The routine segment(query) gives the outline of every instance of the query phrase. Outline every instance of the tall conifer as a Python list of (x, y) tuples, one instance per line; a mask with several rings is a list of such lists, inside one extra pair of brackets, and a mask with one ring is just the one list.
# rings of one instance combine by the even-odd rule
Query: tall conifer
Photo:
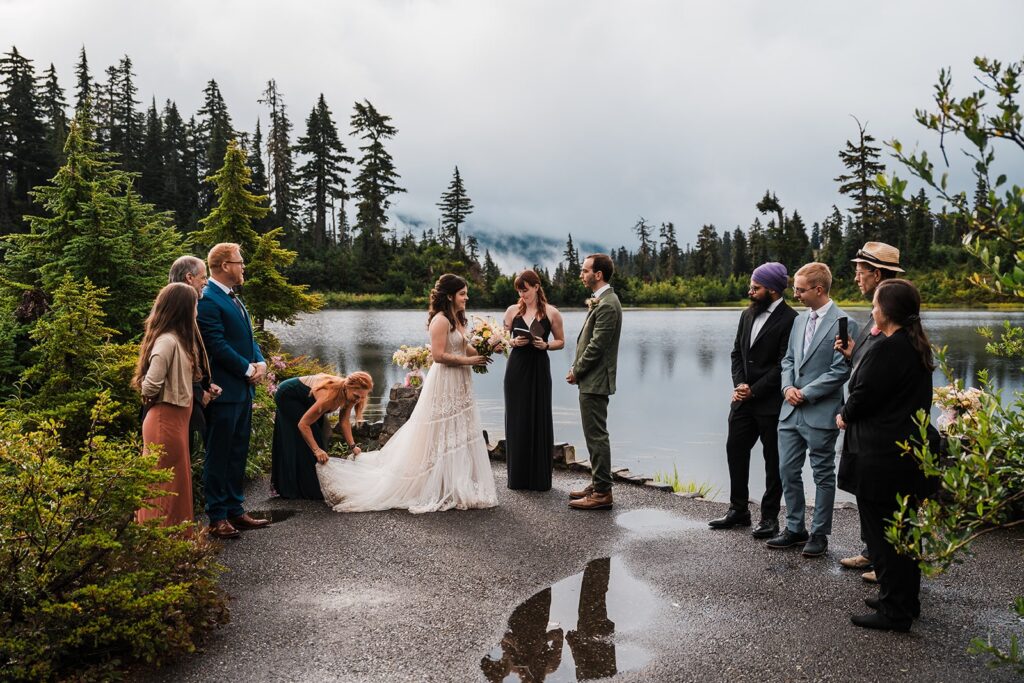
[(441, 223), (442, 242), (449, 246), (458, 254), (462, 254), (462, 244), (459, 229), (474, 208), (466, 191), (457, 165), (454, 170), (453, 177), (446, 192), (442, 194), (441, 201), (436, 204), (442, 210)]
[(335, 199), (340, 203), (342, 216), (344, 212), (344, 204), (348, 197), (345, 176), (350, 172), (348, 166), (354, 162), (339, 138), (338, 131), (322, 93), (306, 121), (306, 134), (298, 139), (295, 149), (306, 161), (297, 169), (298, 192), (312, 216), (310, 231), (312, 235), (312, 245), (318, 252), (332, 240), (328, 234), (328, 221)]

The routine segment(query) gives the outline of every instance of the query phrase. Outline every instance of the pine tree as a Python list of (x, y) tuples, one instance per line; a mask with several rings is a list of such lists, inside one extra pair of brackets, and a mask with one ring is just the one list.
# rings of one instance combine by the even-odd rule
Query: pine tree
[(256, 124), (251, 146), (248, 151), (247, 162), (251, 176), (250, 190), (257, 195), (261, 195), (268, 194), (268, 183), (266, 171), (266, 167), (263, 161), (262, 153), (263, 147), (263, 139), (261, 129), (261, 123), (258, 117)]
[(311, 229), (314, 249), (319, 253), (331, 240), (328, 235), (327, 222), (334, 200), (339, 200), (344, 213), (344, 203), (348, 198), (345, 176), (350, 172), (347, 165), (355, 162), (339, 138), (338, 131), (322, 93), (306, 121), (306, 135), (298, 139), (295, 151), (306, 157), (306, 162), (299, 167), (297, 175), (299, 196), (303, 199), (313, 218)]
[(494, 286), (501, 274), (500, 270), (494, 262), (488, 248), (485, 252), (483, 268), (483, 274), (485, 287), (488, 293), (493, 292)]
[(117, 68), (117, 82), (116, 119), (118, 123), (118, 140), (111, 149), (120, 154), (122, 166), (125, 170), (136, 171), (141, 170), (142, 144), (144, 126), (143, 117), (138, 108), (139, 102), (136, 98), (138, 93), (131, 59), (126, 54), (120, 61)]
[(661, 223), (660, 232), (661, 244), (660, 255), (660, 268), (662, 277), (670, 279), (681, 274), (681, 256), (674, 225), (672, 222)]
[(764, 197), (755, 205), (758, 211), (763, 215), (774, 213), (778, 221), (770, 220), (765, 231), (765, 245), (767, 249), (766, 260), (784, 261), (783, 253), (785, 249), (785, 222), (784, 209), (775, 194), (766, 189)]
[(760, 222), (759, 218), (755, 217), (754, 221), (751, 226), (748, 233), (748, 245), (750, 264), (754, 268), (771, 260), (769, 256), (769, 250), (765, 234)]
[(851, 212), (855, 217), (861, 235), (868, 241), (879, 238), (879, 229), (886, 216), (887, 210), (887, 203), (875, 184), (875, 178), (884, 171), (884, 165), (878, 161), (881, 149), (872, 144), (876, 139), (866, 132), (866, 128), (854, 117), (858, 127), (858, 143), (847, 140), (845, 149), (839, 152), (839, 156), (848, 173), (836, 177), (835, 181), (840, 183), (839, 192), (850, 197), (854, 202)]
[(749, 253), (749, 247), (747, 237), (738, 225), (733, 232), (733, 246), (732, 253), (731, 274), (735, 276), (741, 276), (746, 275), (752, 272), (752, 268)]
[(49, 179), (55, 167), (55, 161), (40, 105), (32, 62), (20, 54), (15, 46), (0, 59), (0, 84), (2, 91), (0, 98), (0, 234), (22, 229), (22, 215), (31, 209), (30, 189)]
[[(67, 135), (68, 120), (66, 111), (67, 103), (63, 89), (60, 87), (54, 65), (51, 63), (44, 77), (42, 97), (42, 110), (46, 119), (47, 134), (51, 156), (54, 161), (53, 172), (63, 161), (63, 150)], [(47, 177), (53, 176), (51, 172)]]
[[(199, 160), (199, 169), (200, 177), (205, 177), (214, 173), (223, 163), (229, 141), (236, 137), (227, 107), (216, 80), (210, 79), (203, 91), (204, 101), (197, 113), (198, 126), (197, 131), (198, 138), (197, 143), (202, 151)], [(200, 211), (205, 213), (212, 207), (213, 197), (212, 189), (204, 183), (199, 201)]]
[(566, 264), (566, 273), (569, 278), (574, 279), (579, 279), (582, 267), (579, 250), (575, 247), (570, 233), (567, 240), (566, 248), (563, 254)]
[(642, 280), (650, 282), (651, 278), (650, 271), (654, 263), (655, 257), (655, 246), (652, 236), (652, 226), (646, 222), (644, 218), (640, 217), (632, 229), (639, 241), (639, 246), (636, 256), (637, 274)]
[(192, 237), (196, 243), (208, 247), (221, 242), (238, 243), (247, 261), (245, 291), (246, 303), (260, 331), (267, 320), (276, 320), (291, 324), (298, 312), (311, 312), (321, 307), (322, 302), (318, 296), (306, 293), (306, 285), (290, 285), (279, 271), (294, 261), (296, 253), (280, 247), (279, 238), (283, 230), (279, 226), (261, 235), (256, 232), (252, 224), (269, 214), (268, 197), (256, 195), (250, 191), (251, 175), (246, 162), (246, 155), (236, 141), (229, 141), (223, 166), (207, 179), (214, 184), (215, 204), (209, 215), (200, 221), (200, 230)]
[(90, 111), (93, 105), (95, 97), (95, 91), (93, 82), (89, 71), (88, 62), (84, 45), (83, 45), (80, 51), (79, 61), (76, 67), (75, 113), (85, 112), (88, 115), (92, 115)]
[(197, 212), (197, 179), (189, 159), (190, 155), (190, 141), (187, 127), (173, 101), (167, 100), (163, 109), (161, 126), (163, 138), (162, 169), (163, 186), (159, 193), (164, 208), (173, 211), (176, 223), (182, 231), (192, 230)]
[(162, 121), (158, 109), (154, 97), (146, 114), (145, 129), (142, 144), (142, 166), (139, 181), (139, 192), (146, 201), (153, 203), (163, 209), (174, 209), (164, 198), (164, 193), (167, 183), (164, 175), (171, 165), (165, 162), (163, 130)]
[(826, 263), (834, 273), (840, 273), (845, 262), (845, 256), (843, 234), (843, 216), (837, 207), (833, 206), (831, 214), (823, 221), (822, 238), (822, 246), (818, 257), (818, 261)]
[(786, 222), (782, 255), (782, 261), (789, 268), (795, 271), (798, 267), (813, 260), (810, 243), (804, 222), (798, 212), (794, 211), (791, 216)]
[(267, 146), (269, 165), (268, 170), (269, 188), (272, 199), (274, 223), (284, 228), (290, 245), (298, 245), (297, 233), (294, 229), (294, 159), (290, 139), (292, 125), (288, 117), (282, 94), (278, 89), (275, 80), (271, 79), (259, 102), (267, 105), (270, 110), (270, 127), (268, 131)]
[(720, 271), (721, 240), (715, 226), (711, 224), (705, 224), (698, 234), (694, 252), (695, 264), (695, 274), (711, 277), (717, 277)]
[(727, 231), (723, 231), (721, 238), (720, 261), (720, 270), (717, 275), (723, 278), (728, 278), (731, 272), (732, 260), (732, 250), (733, 248), (731, 234)]
[(466, 241), (466, 252), (470, 263), (477, 264), (479, 263), (479, 244), (477, 238), (473, 235), (468, 235)]
[(462, 247), (459, 229), (474, 208), (466, 192), (458, 167), (455, 166), (453, 176), (446, 192), (441, 195), (441, 201), (436, 204), (442, 210), (441, 223), (441, 229), (442, 241), (446, 246), (450, 246), (456, 254), (462, 254)]
[(381, 113), (368, 101), (355, 103), (351, 123), (353, 135), (366, 142), (359, 148), (363, 155), (358, 161), (359, 173), (354, 182), (359, 198), (355, 228), (358, 232), (358, 248), (361, 262), (367, 265), (375, 264), (372, 269), (368, 268), (364, 275), (370, 284), (379, 283), (378, 269), (386, 262), (387, 211), (391, 204), (391, 197), (406, 190), (396, 184), (400, 177), (395, 168), (392, 156), (384, 147), (384, 142), (397, 135), (397, 128), (390, 124), (391, 117)]
[(923, 187), (915, 197), (909, 202), (907, 220), (907, 247), (901, 252), (907, 266), (926, 268), (929, 264), (934, 225), (934, 221), (930, 208), (929, 201)]

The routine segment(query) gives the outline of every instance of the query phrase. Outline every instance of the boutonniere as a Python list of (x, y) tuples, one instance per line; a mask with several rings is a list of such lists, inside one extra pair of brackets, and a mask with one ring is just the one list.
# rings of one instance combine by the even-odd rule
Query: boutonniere
[(873, 326), (870, 331), (870, 335), (873, 336), (878, 336), (881, 332), (881, 331), (877, 326)]
[(592, 310), (598, 304), (599, 300), (597, 297), (591, 297), (586, 299), (585, 303), (588, 309), (588, 310)]

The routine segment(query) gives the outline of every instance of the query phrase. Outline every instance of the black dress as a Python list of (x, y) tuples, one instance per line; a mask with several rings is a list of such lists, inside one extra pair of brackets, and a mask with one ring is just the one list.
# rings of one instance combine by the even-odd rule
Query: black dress
[[(506, 449), (508, 480), (508, 488), (547, 491), (551, 489), (553, 448), (554, 444), (552, 410), (552, 384), (548, 351), (528, 345), (513, 348), (508, 361), (504, 381)], [(513, 321), (513, 336), (520, 336), (514, 330), (518, 328), (531, 330), (534, 335), (548, 342), (552, 325), (546, 317), (533, 322), (528, 327), (522, 317), (517, 315)]]
[[(316, 470), (316, 458), (298, 430), (298, 422), (315, 402), (309, 387), (298, 378), (290, 378), (280, 384), (274, 398), (277, 406), (274, 424), (272, 459), (272, 485), (280, 496), (287, 499), (323, 499)], [(325, 445), (326, 414), (311, 429), (316, 443), (323, 449)]]

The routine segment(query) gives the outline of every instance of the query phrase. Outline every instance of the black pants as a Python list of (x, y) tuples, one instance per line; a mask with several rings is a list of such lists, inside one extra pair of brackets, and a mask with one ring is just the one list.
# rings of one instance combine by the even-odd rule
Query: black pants
[(881, 502), (857, 497), (857, 503), (860, 511), (862, 526), (879, 585), (880, 612), (892, 619), (902, 621), (913, 620), (920, 612), (919, 598), (921, 573), (917, 562), (910, 557), (898, 553), (885, 537), (885, 530), (898, 507), (895, 496), (891, 502)]
[(776, 520), (778, 516), (783, 492), (779, 469), (778, 432), (778, 415), (755, 415), (738, 409), (730, 416), (726, 448), (730, 479), (730, 509), (747, 512), (749, 496), (748, 483), (751, 451), (757, 440), (761, 440), (765, 464), (766, 491), (761, 501), (761, 519)]

